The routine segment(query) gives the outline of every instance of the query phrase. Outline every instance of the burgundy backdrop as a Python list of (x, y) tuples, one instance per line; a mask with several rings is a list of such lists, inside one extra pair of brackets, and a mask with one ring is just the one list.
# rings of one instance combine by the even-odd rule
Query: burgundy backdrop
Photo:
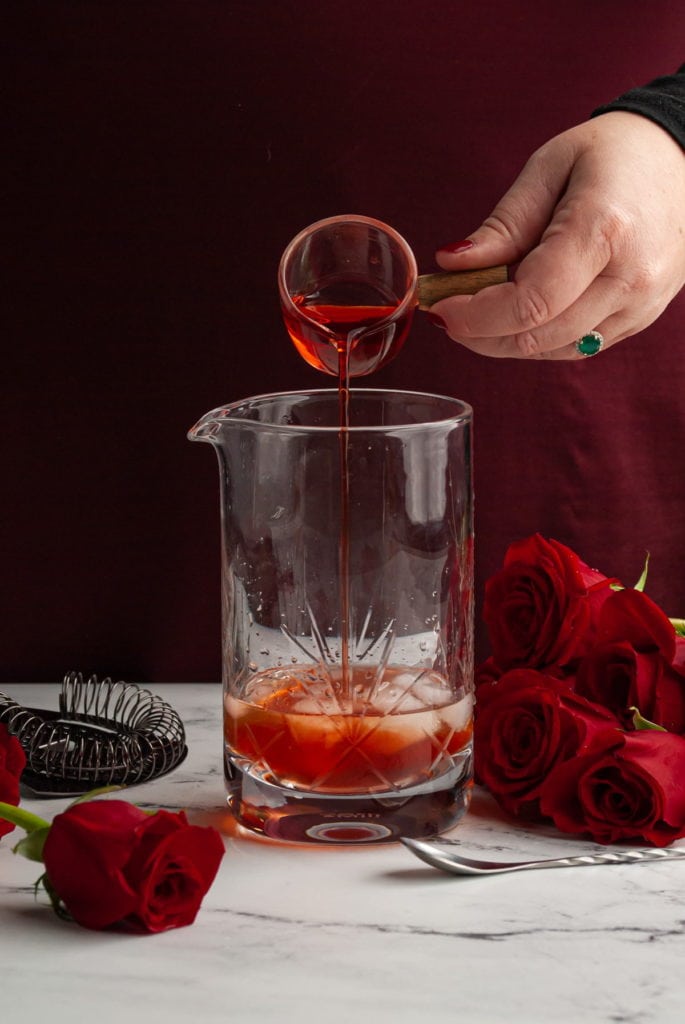
[[(185, 441), (186, 430), (209, 408), (258, 392), (322, 385), (326, 380), (299, 360), (281, 325), (274, 279), (281, 250), (300, 227), (332, 213), (365, 213), (393, 224), (413, 245), (422, 270), (432, 269), (435, 246), (463, 237), (488, 213), (536, 145), (589, 115), (594, 106), (683, 62), (685, 7), (680, 3), (505, 3), (290, 0), (85, 3), (4, 3), (1, 36), (9, 104), (2, 138), (9, 204), (6, 217), (9, 314), (3, 351), (1, 671), (4, 681), (57, 680), (72, 667), (141, 681), (212, 680), (220, 677), (218, 485), (214, 454)], [(478, 594), (512, 539), (538, 530), (572, 545), (590, 562), (633, 583), (648, 549), (653, 553), (649, 592), (673, 614), (685, 614), (685, 486), (681, 298), (654, 327), (595, 360), (571, 365), (490, 361), (462, 350), (421, 318), (399, 359), (368, 382), (456, 394), (474, 404)]]

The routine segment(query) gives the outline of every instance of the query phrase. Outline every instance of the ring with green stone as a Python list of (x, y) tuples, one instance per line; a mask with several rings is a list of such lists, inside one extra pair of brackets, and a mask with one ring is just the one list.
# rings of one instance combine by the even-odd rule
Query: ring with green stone
[(585, 357), (593, 356), (600, 352), (604, 344), (604, 337), (597, 331), (592, 331), (579, 338), (575, 343), (575, 347), (579, 354)]

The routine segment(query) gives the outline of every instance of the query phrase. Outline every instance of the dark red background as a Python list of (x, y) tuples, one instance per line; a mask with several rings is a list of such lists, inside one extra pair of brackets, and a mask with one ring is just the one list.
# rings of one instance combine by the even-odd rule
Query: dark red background
[[(207, 409), (250, 394), (324, 384), (295, 354), (281, 326), (274, 278), (281, 250), (299, 229), (320, 217), (356, 211), (393, 224), (412, 243), (422, 269), (431, 269), (434, 247), (465, 236), (486, 215), (535, 147), (626, 88), (674, 69), (684, 60), (685, 10), (681, 4), (504, 2), (271, 2), (86, 2), (3, 4), (0, 36), (9, 102), (2, 137), (9, 209), (3, 218), (9, 303), (3, 349), (1, 628), (1, 673), (5, 681), (56, 680), (71, 667), (139, 680), (211, 680), (220, 677), (218, 486), (213, 454), (186, 441), (185, 432)], [(588, 561), (633, 583), (648, 548), (653, 553), (649, 592), (673, 614), (685, 612), (685, 517), (682, 304), (678, 299), (655, 326), (598, 359), (572, 365), (489, 361), (461, 350), (421, 318), (401, 356), (371, 382), (456, 394), (475, 405), (478, 588), (500, 562), (508, 540), (538, 530), (573, 545)]]

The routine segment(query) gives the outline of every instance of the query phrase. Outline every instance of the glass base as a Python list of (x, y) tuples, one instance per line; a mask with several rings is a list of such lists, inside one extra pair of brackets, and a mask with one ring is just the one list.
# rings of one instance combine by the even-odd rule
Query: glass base
[(455, 825), (468, 810), (473, 786), (472, 757), (471, 747), (466, 747), (453, 760), (452, 768), (439, 777), (410, 788), (383, 793), (348, 795), (306, 792), (279, 785), (256, 774), (249, 763), (226, 756), (225, 765), (228, 804), (236, 820), (250, 831), (275, 840), (319, 844), (375, 844), (399, 841), (400, 837), (424, 838), (440, 834)]

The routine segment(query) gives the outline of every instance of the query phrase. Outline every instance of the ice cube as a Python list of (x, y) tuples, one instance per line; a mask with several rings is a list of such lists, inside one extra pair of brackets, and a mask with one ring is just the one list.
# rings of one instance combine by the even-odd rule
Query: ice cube
[(440, 709), (440, 715), (443, 721), (447, 724), (456, 732), (463, 730), (469, 725), (473, 715), (474, 698), (471, 694), (467, 694), (458, 703)]
[(332, 712), (325, 706), (324, 701), (308, 696), (303, 696), (294, 703), (290, 709), (292, 713), (302, 715), (315, 715), (328, 714)]
[(426, 710), (425, 704), (410, 691), (402, 692), (398, 687), (393, 687), (384, 693), (376, 695), (373, 702), (375, 709), (385, 714), (406, 714), (412, 712), (420, 712)]

